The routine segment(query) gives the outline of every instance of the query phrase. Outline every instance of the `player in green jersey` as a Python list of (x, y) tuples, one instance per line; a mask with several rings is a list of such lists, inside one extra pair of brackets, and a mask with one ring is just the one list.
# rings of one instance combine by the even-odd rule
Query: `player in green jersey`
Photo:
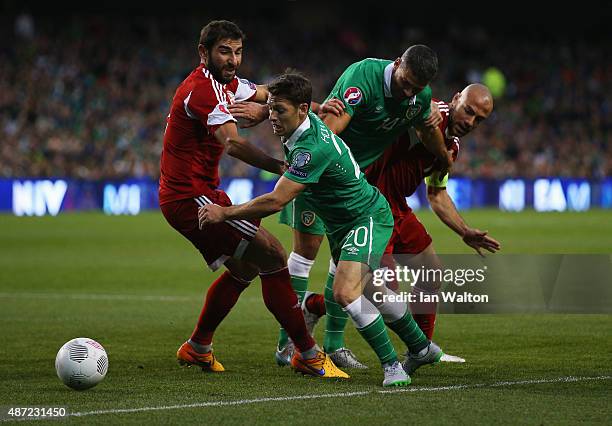
[[(429, 47), (416, 44), (407, 49), (401, 57), (394, 60), (366, 59), (349, 66), (340, 77), (326, 100), (339, 99), (344, 105), (344, 114), (328, 113), (322, 118), (332, 131), (343, 139), (350, 148), (359, 166), (364, 169), (377, 159), (397, 138), (411, 127), (417, 128), (423, 136), (423, 144), (439, 158), (440, 164), (448, 168), (452, 162), (444, 144), (444, 138), (435, 121), (430, 121), (431, 90), (428, 84), (437, 73), (437, 56)], [(325, 234), (325, 227), (305, 196), (299, 196), (281, 211), (280, 222), (288, 225), (294, 229), (294, 244), (288, 260), (291, 282), (299, 298), (303, 299), (308, 286), (308, 276)], [(325, 291), (327, 316), (324, 349), (336, 364), (343, 367), (366, 368), (344, 345), (344, 328), (348, 318), (333, 300), (332, 287), (335, 265), (331, 263)], [(293, 348), (286, 334), (281, 330), (276, 355), (278, 364), (288, 364)], [(315, 322), (306, 315), (307, 327)]]
[[(265, 217), (281, 210), (283, 206), (301, 194), (312, 203), (315, 213), (323, 219), (334, 262), (337, 266), (333, 287), (333, 298), (353, 321), (359, 332), (377, 354), (383, 367), (384, 376), (383, 387), (410, 384), (410, 379), (401, 366), (387, 332), (387, 327), (380, 313), (385, 310), (387, 317), (396, 304), (380, 304), (380, 312), (363, 294), (363, 286), (370, 282), (371, 271), (377, 269), (392, 231), (393, 220), (388, 203), (376, 188), (370, 185), (342, 139), (334, 135), (318, 116), (309, 111), (312, 89), (309, 81), (299, 74), (289, 73), (281, 76), (268, 86), (269, 95), (270, 119), (275, 134), (281, 136), (289, 167), (277, 183), (273, 192), (260, 196), (245, 204), (226, 207), (209, 204), (199, 209), (200, 226), (229, 220)], [(405, 343), (410, 353), (417, 355), (436, 354), (428, 360), (433, 363), (438, 361), (443, 352), (425, 337), (409, 313), (390, 313), (394, 320), (387, 324)], [(299, 362), (300, 356), (293, 355), (292, 364)]]

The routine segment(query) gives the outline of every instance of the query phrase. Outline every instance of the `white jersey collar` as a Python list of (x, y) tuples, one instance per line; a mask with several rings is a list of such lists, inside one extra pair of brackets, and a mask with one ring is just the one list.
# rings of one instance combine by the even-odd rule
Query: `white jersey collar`
[(395, 62), (392, 62), (386, 66), (384, 70), (384, 96), (388, 98), (392, 97), (391, 88), (391, 80), (394, 63)]
[(287, 148), (291, 150), (296, 142), (306, 130), (310, 128), (310, 120), (308, 116), (306, 116), (306, 118), (302, 123), (292, 134), (284, 143)]

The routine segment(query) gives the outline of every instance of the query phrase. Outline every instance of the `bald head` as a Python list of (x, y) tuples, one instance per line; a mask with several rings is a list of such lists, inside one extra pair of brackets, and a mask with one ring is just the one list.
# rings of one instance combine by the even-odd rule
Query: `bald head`
[(476, 83), (467, 86), (460, 94), (472, 102), (477, 104), (485, 111), (487, 111), (487, 117), (493, 109), (493, 98), (491, 93), (488, 87), (482, 84)]
[(449, 130), (453, 136), (461, 137), (475, 129), (481, 122), (488, 118), (493, 109), (493, 98), (490, 91), (485, 85), (479, 84), (469, 84), (462, 92), (455, 94), (450, 105), (450, 115)]

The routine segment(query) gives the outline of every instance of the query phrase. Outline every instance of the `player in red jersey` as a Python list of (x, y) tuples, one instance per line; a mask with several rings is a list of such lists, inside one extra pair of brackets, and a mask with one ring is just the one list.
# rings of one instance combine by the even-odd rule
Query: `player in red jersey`
[[(433, 211), (444, 223), (461, 237), (466, 244), (483, 256), (483, 249), (493, 253), (500, 249), (500, 243), (489, 236), (487, 232), (468, 226), (457, 210), (446, 190), (448, 175), (441, 176), (437, 170), (435, 159), (418, 141), (418, 134), (410, 133), (405, 135), (398, 141), (387, 150), (383, 156), (366, 171), (367, 178), (385, 195), (391, 206), (395, 223), (394, 229), (386, 254), (414, 255), (410, 261), (414, 265), (424, 265), (429, 268), (440, 268), (441, 264), (435, 252), (431, 238), (408, 205), (405, 197), (413, 194), (424, 179), (427, 186), (427, 197)], [(438, 125), (445, 136), (445, 144), (455, 160), (459, 152), (460, 138), (473, 130), (491, 114), (493, 107), (492, 97), (485, 85), (473, 84), (466, 87), (461, 93), (457, 93), (449, 104), (441, 101), (437, 101), (443, 121)], [(437, 304), (414, 303), (410, 305), (415, 319), (428, 338), (433, 338)], [(436, 293), (439, 289), (439, 282), (413, 286), (413, 292)]]
[(217, 372), (225, 371), (212, 352), (212, 340), (214, 331), (236, 303), (241, 293), (258, 274), (261, 278), (263, 298), (266, 306), (292, 337), (300, 353), (295, 368), (304, 373), (321, 377), (347, 377), (321, 350), (307, 331), (302, 313), (290, 282), (284, 249), (278, 240), (259, 225), (259, 220), (232, 220), (198, 229), (198, 207), (208, 204), (231, 205), (229, 197), (219, 187), (218, 165), (224, 152), (257, 167), (281, 175), (286, 163), (269, 156), (238, 135), (236, 121), (227, 108), (236, 100), (267, 101), (267, 91), (264, 86), (258, 86), (236, 77), (236, 71), (241, 65), (243, 32), (233, 23), (228, 21), (212, 21), (202, 29), (198, 45), (200, 64), (178, 87), (173, 99), (164, 136), (159, 192), (160, 208), (168, 223), (192, 243), (200, 252), (212, 271), (224, 264), (227, 269), (209, 288), (204, 306), (190, 339), (177, 350), (178, 361), (183, 365), (197, 365), (206, 370)]
[[(500, 249), (500, 244), (485, 231), (469, 227), (460, 215), (446, 190), (447, 174), (440, 176), (434, 156), (420, 143), (417, 132), (411, 129), (385, 151), (383, 155), (366, 170), (366, 176), (369, 182), (377, 187), (387, 199), (391, 207), (394, 218), (394, 230), (385, 254), (411, 255), (411, 265), (423, 265), (429, 268), (440, 268), (441, 264), (433, 248), (432, 239), (406, 202), (406, 197), (412, 195), (424, 179), (427, 185), (427, 194), (431, 207), (439, 218), (462, 238), (464, 242), (482, 255), (484, 250), (494, 252)], [(491, 114), (493, 107), (492, 97), (487, 87), (480, 84), (473, 84), (466, 87), (462, 92), (455, 95), (450, 103), (436, 101), (442, 119), (438, 125), (445, 137), (445, 144), (456, 160), (459, 150), (460, 138), (473, 130)], [(415, 320), (428, 338), (432, 338), (435, 322), (437, 304), (414, 303), (410, 305)], [(311, 322), (315, 317), (325, 312), (323, 295), (309, 293), (305, 298), (304, 306), (306, 315)], [(439, 283), (419, 283), (413, 287), (413, 293), (436, 293), (439, 289)], [(463, 361), (457, 357), (447, 356), (446, 361)]]

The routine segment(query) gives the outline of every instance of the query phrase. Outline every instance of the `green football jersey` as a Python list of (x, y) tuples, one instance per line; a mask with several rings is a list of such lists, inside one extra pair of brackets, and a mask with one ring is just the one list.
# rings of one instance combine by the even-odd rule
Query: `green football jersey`
[(324, 222), (329, 234), (365, 216), (389, 210), (388, 203), (378, 190), (368, 183), (346, 144), (323, 123), (316, 114), (310, 112), (307, 118), (284, 143), (285, 154), (289, 167), (284, 176), (293, 181), (308, 185), (301, 195), (307, 198), (314, 211)]
[(344, 103), (346, 112), (352, 117), (346, 129), (338, 135), (346, 142), (359, 166), (364, 169), (378, 158), (390, 144), (410, 128), (423, 122), (430, 115), (431, 88), (427, 86), (415, 96), (400, 103), (391, 96), (391, 76), (393, 61), (368, 58), (349, 66), (340, 77), (331, 92), (326, 99), (337, 98)]

